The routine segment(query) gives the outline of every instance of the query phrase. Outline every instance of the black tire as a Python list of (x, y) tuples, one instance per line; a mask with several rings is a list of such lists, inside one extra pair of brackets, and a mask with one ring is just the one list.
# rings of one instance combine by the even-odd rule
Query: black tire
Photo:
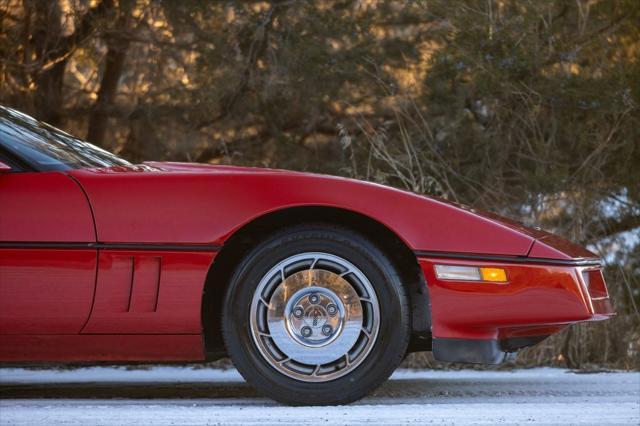
[[(377, 246), (361, 235), (343, 227), (323, 224), (306, 224), (295, 226), (272, 235), (249, 252), (240, 263), (233, 274), (225, 297), (222, 328), (226, 348), (234, 364), (244, 378), (262, 394), (283, 403), (293, 405), (333, 405), (346, 404), (362, 398), (374, 390), (387, 379), (400, 363), (405, 355), (410, 335), (409, 308), (408, 299), (398, 274), (391, 261)], [(361, 270), (370, 281), (376, 293), (380, 309), (380, 319), (378, 335), (370, 351), (359, 365), (344, 376), (326, 382), (305, 382), (287, 376), (277, 370), (262, 356), (252, 338), (250, 327), (250, 311), (253, 295), (262, 277), (277, 263), (293, 255), (311, 251), (329, 253), (347, 260)]]

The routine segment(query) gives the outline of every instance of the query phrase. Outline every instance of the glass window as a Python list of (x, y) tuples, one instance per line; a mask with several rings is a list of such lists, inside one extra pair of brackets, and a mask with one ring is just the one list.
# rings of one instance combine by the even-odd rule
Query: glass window
[(130, 165), (127, 161), (122, 159), (111, 153), (72, 136), (58, 129), (12, 109), (0, 107), (0, 145), (13, 154), (27, 162), (40, 171), (62, 170), (82, 168), (95, 168)]

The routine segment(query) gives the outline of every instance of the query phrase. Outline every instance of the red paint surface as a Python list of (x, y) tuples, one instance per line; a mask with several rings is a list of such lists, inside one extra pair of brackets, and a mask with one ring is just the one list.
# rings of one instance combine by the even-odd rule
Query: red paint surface
[(199, 361), (204, 359), (204, 354), (201, 335), (196, 335), (0, 335), (0, 360), (14, 362), (57, 361), (61, 362), (100, 361), (156, 361), (160, 362), (179, 361)]
[[(490, 339), (550, 334), (570, 323), (608, 318), (613, 313), (609, 304), (595, 304), (580, 276), (581, 268), (564, 266), (526, 265), (510, 263), (469, 261), (424, 258), (419, 260), (428, 285), (432, 311), (432, 333), (436, 338)], [(506, 269), (509, 282), (504, 283), (440, 280), (435, 276), (434, 264), (488, 266)]]
[(89, 205), (80, 187), (68, 176), (59, 172), (44, 172), (40, 173), (0, 173), (0, 241), (75, 242), (95, 242), (95, 234), (92, 216)]
[[(266, 213), (289, 207), (313, 205), (337, 207), (360, 213), (384, 224), (401, 237), (412, 249), (526, 256), (534, 240), (532, 237), (504, 224), (499, 223), (446, 203), (383, 186), (336, 177), (268, 170), (198, 165), (163, 164), (156, 164), (163, 169), (118, 168), (98, 171), (78, 170), (70, 172), (84, 187), (92, 204), (96, 217), (98, 240), (102, 242), (125, 242), (222, 244), (237, 228)], [(127, 188), (118, 191), (113, 188)]]
[(78, 334), (89, 316), (95, 284), (96, 250), (28, 250), (0, 249), (0, 334), (41, 334), (45, 333), (64, 334)]
[(535, 241), (528, 256), (538, 258), (547, 258), (564, 259), (566, 260), (580, 258), (592, 258), (597, 256), (585, 248), (571, 242), (565, 239), (555, 235), (548, 235)]
[[(0, 334), (78, 333), (88, 318), (94, 292), (96, 263), (96, 250), (25, 249), (0, 248)], [(0, 173), (0, 241), (23, 242), (95, 242), (95, 232), (90, 208), (81, 188), (70, 177), (58, 172), (41, 173)]]
[(95, 301), (90, 320), (81, 332), (85, 334), (112, 334), (117, 333), (132, 334), (196, 334), (202, 331), (200, 309), (206, 276), (215, 253), (203, 252), (157, 252), (106, 250), (100, 250), (99, 270)]

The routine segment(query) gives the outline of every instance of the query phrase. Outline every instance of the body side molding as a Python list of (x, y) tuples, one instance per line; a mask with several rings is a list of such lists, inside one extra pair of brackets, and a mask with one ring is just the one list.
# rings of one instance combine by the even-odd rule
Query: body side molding
[(223, 246), (213, 245), (205, 245), (199, 244), (195, 245), (181, 244), (160, 244), (138, 243), (104, 243), (82, 242), (22, 242), (0, 241), (0, 249), (38, 249), (42, 248), (65, 249), (97, 249), (120, 250), (168, 251), (194, 251), (215, 252), (220, 250)]

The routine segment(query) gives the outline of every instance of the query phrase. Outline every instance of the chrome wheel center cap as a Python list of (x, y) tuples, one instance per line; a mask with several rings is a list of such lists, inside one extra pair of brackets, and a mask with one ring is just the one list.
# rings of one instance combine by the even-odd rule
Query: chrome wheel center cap
[(305, 346), (314, 347), (326, 345), (336, 338), (342, 330), (345, 316), (345, 308), (340, 299), (332, 290), (313, 286), (298, 290), (289, 300), (285, 309), (285, 313), (287, 330), (292, 338)]
[(363, 312), (360, 298), (351, 285), (339, 275), (326, 270), (314, 269), (297, 272), (286, 278), (274, 291), (268, 306), (266, 318), (271, 337), (281, 352), (291, 359), (308, 364), (321, 364), (331, 362), (343, 356), (353, 347), (361, 333), (363, 321)]

